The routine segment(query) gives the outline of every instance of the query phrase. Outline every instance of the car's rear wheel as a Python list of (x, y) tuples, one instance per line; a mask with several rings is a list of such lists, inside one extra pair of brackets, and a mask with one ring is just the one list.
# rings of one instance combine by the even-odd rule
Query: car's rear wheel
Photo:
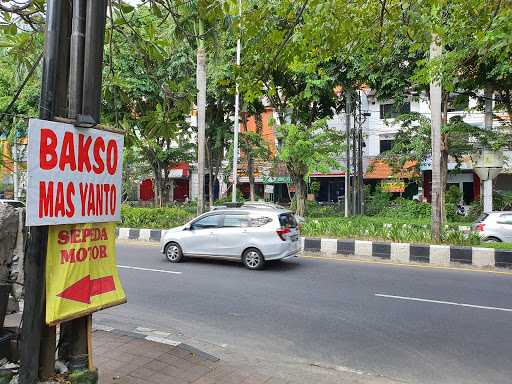
[(490, 236), (492, 237), (487, 237), (484, 241), (488, 243), (494, 243), (501, 242), (501, 240), (495, 237)]
[(265, 264), (265, 262), (264, 258), (262, 254), (258, 249), (254, 248), (248, 248), (243, 254), (242, 259), (243, 263), (248, 269), (253, 270), (259, 270), (263, 268)]
[(172, 263), (177, 263), (183, 260), (183, 254), (181, 248), (178, 244), (174, 242), (171, 242), (166, 245), (165, 250), (165, 255), (168, 261)]

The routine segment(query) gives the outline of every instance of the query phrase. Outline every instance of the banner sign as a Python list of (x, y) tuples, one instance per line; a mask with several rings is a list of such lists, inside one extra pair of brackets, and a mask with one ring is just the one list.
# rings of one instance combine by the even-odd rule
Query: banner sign
[(77, 128), (72, 125), (35, 119), (29, 121), (28, 140), (27, 226), (32, 226), (98, 222), (120, 221), (122, 174), (123, 135), (95, 129)]
[(116, 263), (115, 236), (115, 223), (98, 223), (96, 224), (82, 224), (50, 226), (48, 236), (48, 242), (46, 262), (46, 323), (52, 325), (65, 320), (70, 320), (99, 310), (126, 302), (126, 297), (117, 272)]

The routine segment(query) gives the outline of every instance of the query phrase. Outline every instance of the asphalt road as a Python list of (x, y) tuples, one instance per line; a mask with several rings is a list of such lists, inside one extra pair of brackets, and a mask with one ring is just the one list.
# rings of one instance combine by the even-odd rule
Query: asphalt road
[[(512, 383), (512, 275), (500, 275), (485, 273), (333, 261), (305, 257), (273, 264), (263, 271), (250, 271), (235, 263), (195, 259), (178, 264), (169, 264), (160, 253), (157, 246), (125, 242), (118, 244), (118, 264), (122, 266), (120, 273), (128, 298), (128, 304), (94, 314), (96, 323), (126, 329), (142, 326), (168, 332), (180, 339), (218, 354), (224, 359), (286, 372), (299, 372), (305, 382), (323, 382), (315, 377), (332, 377), (332, 372), (343, 372), (363, 378), (387, 378), (406, 383)], [(127, 267), (147, 268), (152, 270), (131, 269)]]

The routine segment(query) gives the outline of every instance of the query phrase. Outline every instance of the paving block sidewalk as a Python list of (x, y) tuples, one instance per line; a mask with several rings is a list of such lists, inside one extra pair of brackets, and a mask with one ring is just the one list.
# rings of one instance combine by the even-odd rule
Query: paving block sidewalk
[(94, 364), (99, 370), (99, 384), (185, 384), (276, 384), (293, 383), (268, 376), (242, 370), (221, 361), (214, 357), (183, 344), (176, 346), (158, 343), (153, 341), (146, 340), (144, 336), (120, 331), (110, 332), (98, 330), (93, 332)]

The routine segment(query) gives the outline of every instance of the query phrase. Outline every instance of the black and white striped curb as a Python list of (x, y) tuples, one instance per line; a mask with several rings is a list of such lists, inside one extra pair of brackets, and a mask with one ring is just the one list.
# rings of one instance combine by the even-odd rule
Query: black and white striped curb
[[(307, 252), (318, 252), (328, 256), (334, 256), (347, 257), (355, 255), (359, 257), (370, 257), (402, 263), (424, 263), (443, 266), (448, 266), (452, 263), (456, 263), (481, 267), (512, 268), (512, 251), (488, 248), (440, 245), (417, 244), (354, 240), (345, 240), (322, 238), (303, 238), (301, 240), (302, 249)], [(116, 228), (117, 239), (149, 241), (160, 241), (166, 230), (123, 228)]]
[(512, 251), (487, 248), (456, 246), (400, 243), (354, 240), (343, 240), (319, 238), (303, 238), (302, 246), (304, 251), (311, 252), (320, 252), (326, 255), (335, 256), (349, 256), (353, 255), (377, 258), (402, 263), (424, 263), (443, 266), (448, 266), (452, 263), (471, 265), (477, 267), (489, 267), (512, 268)]

